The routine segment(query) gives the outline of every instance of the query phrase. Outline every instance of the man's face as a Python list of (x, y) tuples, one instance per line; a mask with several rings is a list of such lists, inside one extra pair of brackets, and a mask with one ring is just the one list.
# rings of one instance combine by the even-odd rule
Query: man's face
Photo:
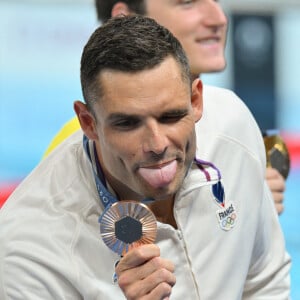
[(223, 11), (217, 2), (212, 0), (196, 0), (192, 1), (182, 0), (146, 0), (147, 16), (154, 18), (159, 23), (167, 28), (178, 38), (186, 52), (190, 63), (192, 74), (196, 76), (203, 73), (219, 71), (223, 70), (226, 64), (224, 56), (224, 52), (227, 30), (227, 19)]
[(115, 191), (122, 199), (134, 196), (139, 197), (151, 197), (157, 199), (166, 199), (172, 197), (181, 185), (195, 154), (195, 122), (200, 119), (202, 112), (202, 90), (201, 81), (193, 85), (195, 92), (191, 95), (189, 84), (182, 80), (179, 67), (173, 58), (169, 57), (160, 65), (152, 69), (134, 73), (109, 70), (102, 72), (98, 79), (103, 87), (103, 98), (93, 106), (96, 118), (96, 145), (100, 161), (106, 176)]

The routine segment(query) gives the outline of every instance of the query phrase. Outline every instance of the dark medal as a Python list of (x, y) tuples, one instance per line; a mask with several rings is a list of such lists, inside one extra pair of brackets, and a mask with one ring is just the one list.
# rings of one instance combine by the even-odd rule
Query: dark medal
[(275, 135), (266, 135), (264, 136), (264, 140), (266, 152), (267, 162), (267, 166), (270, 167), (277, 169), (285, 179), (287, 178), (289, 173), (290, 167), (290, 159), (288, 150), (282, 138), (278, 135), (274, 134)]

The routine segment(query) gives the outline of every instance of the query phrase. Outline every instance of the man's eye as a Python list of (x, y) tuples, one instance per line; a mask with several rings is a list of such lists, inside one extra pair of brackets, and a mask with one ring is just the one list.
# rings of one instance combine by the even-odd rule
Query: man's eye
[(186, 114), (181, 114), (179, 115), (170, 115), (164, 116), (160, 118), (160, 122), (163, 123), (167, 124), (170, 123), (175, 123), (182, 119)]
[(193, 3), (194, 2), (196, 1), (194, 0), (182, 0), (181, 3), (183, 5), (188, 5)]
[(128, 130), (133, 129), (137, 127), (139, 123), (139, 121), (135, 119), (125, 119), (127, 120), (123, 120), (115, 121), (112, 125), (113, 127), (119, 130)]

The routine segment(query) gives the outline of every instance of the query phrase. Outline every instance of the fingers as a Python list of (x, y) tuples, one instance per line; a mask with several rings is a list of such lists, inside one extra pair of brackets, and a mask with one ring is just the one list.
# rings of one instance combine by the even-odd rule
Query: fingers
[[(175, 272), (174, 271), (174, 266), (172, 262), (168, 260), (164, 259), (160, 257), (155, 257), (143, 264), (143, 268), (138, 268), (136, 271), (136, 277), (140, 280), (141, 280), (147, 277), (150, 277), (153, 273), (161, 271), (162, 273), (165, 270), (171, 273)], [(162, 274), (158, 273), (157, 275), (158, 277)]]
[(283, 212), (284, 208), (283, 204), (284, 198), (285, 184), (285, 180), (281, 174), (276, 169), (272, 168), (267, 168), (266, 173), (266, 180), (271, 191), (274, 201), (276, 209), (278, 214), (280, 214)]
[(172, 288), (176, 281), (174, 274), (164, 269), (161, 269), (154, 272), (149, 276), (142, 280), (138, 280), (126, 285), (122, 279), (122, 275), (119, 279), (119, 285), (125, 295), (127, 299), (148, 299), (153, 300), (157, 299), (158, 300), (163, 299), (171, 295)]
[(122, 258), (116, 268), (116, 272), (118, 277), (118, 283), (127, 299), (151, 299), (155, 300), (168, 299), (171, 293), (172, 288), (176, 281), (174, 274), (174, 266), (171, 261), (161, 258), (159, 248), (155, 245), (145, 245), (132, 250)]
[(284, 192), (285, 188), (285, 180), (283, 176), (279, 173), (279, 171), (273, 168), (268, 167), (266, 170), (266, 179), (268, 183), (271, 190), (271, 191), (274, 190)]
[(275, 203), (275, 207), (278, 214), (279, 216), (284, 210), (284, 206), (282, 202), (280, 203)]
[(121, 260), (117, 267), (116, 271), (122, 272), (124, 270), (138, 266), (145, 263), (146, 262), (155, 257), (159, 257), (160, 255), (160, 251), (159, 247), (153, 244), (149, 244), (147, 245), (141, 246), (134, 249), (128, 252)]

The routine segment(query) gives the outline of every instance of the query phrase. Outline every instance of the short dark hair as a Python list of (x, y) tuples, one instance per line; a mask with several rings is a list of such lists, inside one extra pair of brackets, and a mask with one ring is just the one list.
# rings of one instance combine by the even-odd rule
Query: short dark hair
[(168, 29), (160, 25), (153, 19), (137, 15), (132, 16), (120, 17), (113, 18), (95, 30), (84, 48), (81, 60), (81, 84), (84, 99), (90, 110), (93, 111), (92, 107), (94, 102), (101, 98), (102, 94), (101, 82), (98, 79), (102, 70), (113, 70), (133, 73), (153, 68), (159, 65), (168, 57), (173, 57), (178, 64), (181, 72), (182, 80), (191, 86), (191, 81), (190, 70), (187, 58), (183, 49), (179, 42)]
[(107, 21), (107, 20), (111, 18), (111, 14), (113, 7), (116, 3), (121, 2), (125, 3), (131, 11), (137, 14), (145, 15), (146, 13), (146, 5), (144, 0), (95, 0), (95, 4), (97, 13), (98, 20), (102, 22), (103, 23)]

